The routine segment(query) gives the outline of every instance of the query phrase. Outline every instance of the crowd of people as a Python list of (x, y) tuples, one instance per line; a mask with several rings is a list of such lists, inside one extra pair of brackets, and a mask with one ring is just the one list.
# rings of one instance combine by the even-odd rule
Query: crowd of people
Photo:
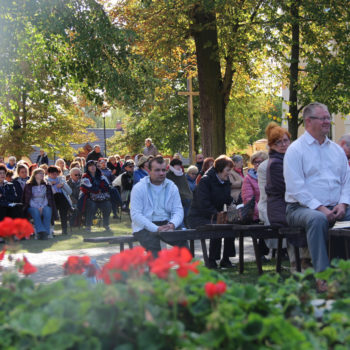
[[(62, 234), (68, 234), (68, 225), (84, 225), (86, 230), (90, 231), (97, 211), (100, 210), (106, 231), (110, 231), (110, 216), (117, 217), (119, 207), (131, 216), (133, 233), (144, 247), (156, 255), (160, 249), (159, 239), (152, 232), (191, 228), (210, 223), (215, 223), (226, 205), (243, 206), (255, 201), (254, 214), (251, 221), (278, 226), (303, 226), (306, 232), (306, 238), (283, 243), (292, 265), (295, 268), (294, 246), (300, 247), (303, 267), (313, 265), (316, 271), (323, 271), (329, 264), (326, 246), (328, 227), (338, 220), (350, 220), (350, 172), (349, 168), (350, 148), (350, 135), (343, 135), (338, 145), (327, 138), (332, 120), (327, 106), (319, 103), (312, 103), (303, 109), (305, 133), (292, 144), (291, 136), (287, 130), (273, 122), (266, 127), (268, 150), (254, 153), (250, 158), (251, 168), (244, 168), (244, 158), (238, 154), (230, 158), (224, 154), (215, 159), (196, 154), (196, 163), (185, 170), (180, 155), (176, 153), (171, 160), (162, 157), (150, 138), (146, 138), (143, 152), (134, 157), (126, 156), (123, 161), (118, 155), (105, 158), (97, 144), (86, 158), (77, 156), (68, 166), (63, 159), (56, 160), (55, 165), (48, 165), (48, 157), (42, 149), (35, 164), (29, 164), (10, 155), (7, 165), (0, 156), (0, 220), (6, 216), (15, 217), (32, 217), (38, 239), (46, 239), (52, 235), (54, 220), (60, 219)], [(235, 241), (227, 238), (224, 242), (221, 254), (221, 239), (210, 239), (209, 256), (209, 268), (222, 267), (233, 267), (230, 257), (235, 256)], [(276, 240), (262, 240), (259, 244), (263, 256), (276, 247)], [(177, 242), (177, 244), (186, 246), (187, 242)]]

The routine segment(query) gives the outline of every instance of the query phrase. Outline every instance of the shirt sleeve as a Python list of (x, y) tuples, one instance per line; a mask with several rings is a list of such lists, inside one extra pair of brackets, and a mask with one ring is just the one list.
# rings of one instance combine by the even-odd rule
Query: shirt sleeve
[(350, 165), (349, 167), (348, 161), (345, 155), (346, 154), (342, 154), (342, 161), (341, 159), (342, 165), (342, 169), (341, 186), (341, 190), (339, 202), (345, 204), (350, 205)]
[(283, 171), (286, 187), (286, 193), (285, 198), (286, 202), (297, 202), (306, 207), (312, 209), (316, 209), (323, 204), (313, 197), (311, 193), (307, 189), (305, 185), (305, 178), (303, 170), (303, 162), (302, 155), (296, 148), (291, 146), (287, 151), (284, 158), (284, 164)]

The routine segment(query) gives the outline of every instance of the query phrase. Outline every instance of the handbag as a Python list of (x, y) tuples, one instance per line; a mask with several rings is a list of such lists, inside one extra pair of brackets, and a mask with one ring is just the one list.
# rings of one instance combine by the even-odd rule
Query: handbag
[(253, 222), (254, 213), (255, 205), (255, 196), (253, 196), (251, 200), (247, 203), (244, 205), (239, 207), (235, 204), (231, 204), (228, 208), (227, 215), (227, 221), (225, 221), (229, 223), (244, 224), (249, 224)]
[(90, 199), (93, 201), (97, 202), (101, 202), (106, 201), (110, 199), (110, 193), (108, 192), (104, 192), (92, 193), (91, 191), (90, 195)]

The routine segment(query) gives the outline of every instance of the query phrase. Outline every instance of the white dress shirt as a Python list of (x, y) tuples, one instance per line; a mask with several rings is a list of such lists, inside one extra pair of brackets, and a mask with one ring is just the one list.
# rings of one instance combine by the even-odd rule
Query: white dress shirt
[(326, 137), (325, 141), (321, 144), (306, 131), (301, 137), (290, 145), (285, 155), (284, 162), (284, 175), (286, 186), (285, 201), (291, 203), (298, 202), (302, 205), (311, 209), (317, 209), (320, 205), (329, 206), (333, 206), (339, 203), (350, 204), (350, 170), (346, 156), (342, 148), (330, 140)]

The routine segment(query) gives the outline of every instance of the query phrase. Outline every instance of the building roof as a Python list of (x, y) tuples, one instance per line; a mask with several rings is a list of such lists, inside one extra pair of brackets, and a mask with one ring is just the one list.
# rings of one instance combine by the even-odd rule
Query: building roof
[[(96, 145), (100, 145), (101, 149), (101, 152), (105, 155), (104, 131), (104, 129), (102, 128), (88, 128), (87, 131), (89, 133), (93, 133), (97, 136), (95, 141), (87, 142), (80, 144), (71, 143), (70, 145), (75, 149), (77, 150), (84, 147), (87, 143), (93, 148)], [(34, 146), (34, 152), (30, 154), (30, 156), (29, 157), (32, 163), (35, 163), (37, 158), (40, 153), (41, 148)], [(107, 128), (105, 129), (106, 133), (106, 139), (108, 139), (114, 136), (115, 132), (121, 132), (121, 131), (114, 128), (112, 129)], [(49, 159), (49, 163), (52, 164), (55, 162), (53, 160)]]

